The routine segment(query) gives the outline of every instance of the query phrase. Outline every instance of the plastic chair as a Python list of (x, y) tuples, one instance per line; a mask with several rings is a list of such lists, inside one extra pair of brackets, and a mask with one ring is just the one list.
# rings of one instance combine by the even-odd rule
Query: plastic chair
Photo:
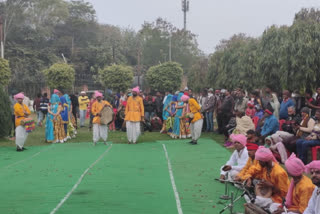
[(312, 160), (317, 160), (317, 151), (320, 150), (320, 146), (315, 146), (313, 147), (312, 148)]

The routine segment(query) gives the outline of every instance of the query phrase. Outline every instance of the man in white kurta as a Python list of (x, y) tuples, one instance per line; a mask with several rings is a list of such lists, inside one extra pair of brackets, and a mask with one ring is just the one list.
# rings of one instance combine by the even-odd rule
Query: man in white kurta
[(230, 137), (231, 139), (234, 143), (235, 150), (232, 154), (230, 158), (225, 165), (221, 167), (220, 179), (223, 180), (234, 180), (236, 176), (243, 168), (246, 164), (249, 158), (247, 149), (246, 146), (247, 137), (241, 134), (232, 134)]
[(304, 212), (304, 214), (319, 214), (320, 212), (320, 169), (320, 160), (312, 161), (312, 162), (306, 166), (306, 171), (310, 173), (311, 175), (312, 182), (317, 186), (313, 192), (312, 196), (309, 201), (308, 206)]

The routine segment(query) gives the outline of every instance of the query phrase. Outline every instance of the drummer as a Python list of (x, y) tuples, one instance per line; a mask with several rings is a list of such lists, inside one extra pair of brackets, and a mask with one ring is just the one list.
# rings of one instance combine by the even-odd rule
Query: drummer
[[(288, 173), (292, 178), (291, 182), (286, 198), (285, 204), (287, 208), (289, 214), (304, 213), (304, 212), (308, 205), (309, 199), (310, 199), (315, 188), (315, 186), (312, 182), (311, 179), (302, 174), (305, 170), (305, 165), (293, 152), (290, 157), (286, 160), (285, 165)], [(272, 214), (280, 214), (285, 213), (285, 211), (281, 204), (275, 204), (275, 206), (279, 206), (278, 210)]]
[(286, 197), (289, 186), (289, 182), (288, 175), (284, 169), (279, 165), (272, 153), (270, 149), (260, 146), (255, 154), (255, 159), (259, 161), (259, 165), (256, 167), (251, 167), (243, 177), (244, 180), (247, 180), (247, 186), (251, 186), (253, 179), (261, 179), (259, 183), (256, 184), (257, 189), (267, 189), (269, 188), (272, 192), (269, 198), (256, 194), (255, 204), (262, 208), (268, 208), (271, 213), (278, 209), (271, 206), (274, 203), (282, 204), (282, 199)]
[(108, 130), (108, 126), (106, 125), (102, 125), (100, 121), (101, 113), (102, 109), (106, 106), (108, 105), (108, 106), (112, 107), (108, 101), (102, 100), (103, 96), (99, 91), (95, 91), (95, 96), (97, 100), (97, 101), (93, 103), (91, 111), (93, 116), (94, 116), (93, 121), (93, 144), (96, 145), (96, 144), (99, 140), (101, 137), (103, 140), (105, 145), (109, 145), (107, 144)]
[(21, 125), (21, 121), (27, 118), (31, 113), (27, 105), (23, 104), (24, 95), (23, 93), (19, 93), (14, 96), (14, 99), (18, 101), (17, 102), (14, 106), (15, 122), (16, 130), (15, 128), (16, 138), (16, 150), (19, 152), (25, 150), (24, 145), (27, 138), (28, 134), (25, 129), (25, 127)]

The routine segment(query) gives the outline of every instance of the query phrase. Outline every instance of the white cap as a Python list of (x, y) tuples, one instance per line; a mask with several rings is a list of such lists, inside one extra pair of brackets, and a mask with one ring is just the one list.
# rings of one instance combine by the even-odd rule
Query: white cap
[(81, 91), (80, 95), (81, 94), (86, 94), (86, 92), (85, 91)]

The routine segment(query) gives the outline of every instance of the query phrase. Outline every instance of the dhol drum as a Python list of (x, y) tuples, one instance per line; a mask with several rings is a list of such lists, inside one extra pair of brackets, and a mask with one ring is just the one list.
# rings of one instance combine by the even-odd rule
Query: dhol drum
[(268, 212), (267, 212), (261, 208), (254, 204), (250, 203), (246, 203), (245, 205), (244, 203), (245, 210), (245, 214), (268, 214)]
[(33, 119), (31, 118), (26, 118), (21, 120), (20, 124), (25, 127), (26, 132), (30, 133), (31, 132), (35, 130), (35, 123)]
[(113, 110), (110, 106), (106, 106), (102, 109), (101, 113), (101, 117), (100, 122), (101, 120), (101, 125), (108, 125), (113, 122), (114, 118), (114, 114)]
[(271, 198), (272, 194), (272, 187), (266, 187), (261, 185), (260, 186), (258, 182), (255, 186), (255, 194), (256, 196), (260, 196), (264, 198)]

